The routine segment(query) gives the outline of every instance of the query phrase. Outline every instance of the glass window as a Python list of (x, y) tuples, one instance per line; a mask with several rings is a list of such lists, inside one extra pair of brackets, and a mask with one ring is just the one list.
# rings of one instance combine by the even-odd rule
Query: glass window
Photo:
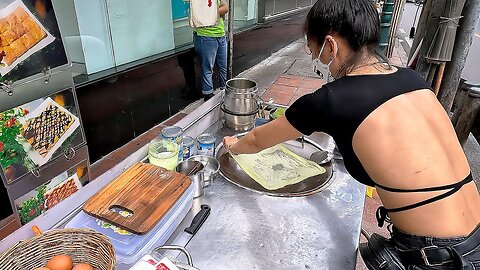
[(236, 0), (234, 3), (234, 29), (240, 29), (252, 26), (257, 23), (257, 0)]
[[(81, 46), (83, 52), (87, 74), (90, 74), (110, 68), (114, 66), (114, 57), (109, 27), (105, 2), (101, 0), (74, 0), (74, 6), (76, 13), (76, 17), (78, 24), (79, 32), (79, 36), (65, 36), (66, 43), (72, 44), (66, 48), (71, 49)], [(73, 50), (68, 54), (72, 57), (80, 57), (81, 52), (77, 50)], [(57, 0), (57, 2), (64, 1), (66, 0)]]
[(115, 62), (117, 66), (167, 51), (174, 48), (174, 39), (171, 0), (144, 0), (140, 1), (124, 0), (106, 0), (113, 44)]
[(193, 32), (189, 25), (190, 4), (189, 0), (171, 0), (172, 6), (172, 12), (174, 28), (175, 47), (179, 47), (192, 44), (193, 42)]
[[(73, 63), (77, 74), (92, 74), (162, 53), (174, 49), (174, 29), (172, 0), (144, 0), (140, 1), (126, 0), (53, 0), (55, 7), (60, 15), (58, 18), (63, 38), (65, 41), (68, 54)], [(177, 6), (176, 15), (180, 18), (185, 11), (181, 11), (182, 6)], [(112, 72), (118, 70), (113, 68)]]

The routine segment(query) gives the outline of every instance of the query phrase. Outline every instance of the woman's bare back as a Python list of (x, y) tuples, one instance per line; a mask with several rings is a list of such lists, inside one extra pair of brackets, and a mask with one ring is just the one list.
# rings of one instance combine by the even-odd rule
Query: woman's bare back
[[(366, 118), (358, 128), (353, 137), (353, 147), (357, 156), (372, 179), (378, 184), (389, 187), (403, 189), (414, 189), (452, 184), (461, 181), (471, 172), (464, 153), (457, 139), (455, 132), (447, 115), (434, 95), (429, 89), (410, 92), (393, 98), (379, 107)], [(470, 182), (464, 186), (457, 192), (448, 197), (414, 209), (389, 214), (395, 226), (399, 229), (412, 234), (440, 237), (462, 236), (467, 235), (480, 223), (480, 196), (474, 183)], [(448, 191), (409, 193), (390, 192), (377, 188), (380, 197), (386, 208), (395, 208), (413, 204), (433, 197)]]

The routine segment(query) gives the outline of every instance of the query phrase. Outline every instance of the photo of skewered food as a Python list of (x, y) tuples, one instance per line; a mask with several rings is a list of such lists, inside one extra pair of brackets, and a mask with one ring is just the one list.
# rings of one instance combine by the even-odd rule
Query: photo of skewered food
[(11, 13), (5, 17), (0, 19), (0, 51), (5, 52), (4, 61), (5, 64), (10, 65), (18, 58), (27, 52), (31, 48), (47, 36), (46, 32), (40, 26), (23, 8), (19, 6)]
[(70, 196), (71, 195), (75, 193), (79, 188), (76, 177), (71, 177), (66, 181), (60, 184), (56, 187), (49, 191), (45, 194), (45, 207), (46, 209), (50, 209), (54, 206)]

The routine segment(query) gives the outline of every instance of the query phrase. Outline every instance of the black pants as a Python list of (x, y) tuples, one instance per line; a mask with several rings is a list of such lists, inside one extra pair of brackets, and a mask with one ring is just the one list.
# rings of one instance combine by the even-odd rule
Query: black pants
[[(392, 242), (397, 249), (402, 250), (416, 250), (433, 246), (442, 247), (453, 246), (466, 240), (468, 238), (466, 237), (438, 238), (425, 236), (417, 236), (405, 233), (394, 228), (392, 234)], [(466, 262), (472, 264), (474, 270), (480, 269), (480, 245), (476, 245), (476, 248), (465, 254), (460, 254)], [(444, 262), (444, 264), (437, 266), (427, 266), (423, 264), (411, 265), (405, 264), (405, 260), (402, 260), (404, 262), (405, 268), (410, 270), (417, 269), (434, 269), (438, 270), (451, 269), (459, 269), (460, 267), (452, 262)], [(474, 234), (472, 233), (470, 237), (475, 237), (478, 244), (479, 240), (479, 234)], [(475, 241), (475, 239), (468, 239), (471, 241)], [(480, 230), (479, 226), (476, 231)], [(402, 259), (402, 256), (399, 257)]]

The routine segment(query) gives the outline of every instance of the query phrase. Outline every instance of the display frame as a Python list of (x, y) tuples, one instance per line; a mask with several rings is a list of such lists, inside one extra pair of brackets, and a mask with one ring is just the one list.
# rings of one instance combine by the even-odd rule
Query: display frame
[[(86, 170), (84, 175), (79, 180), (83, 187), (89, 183), (91, 179), (90, 162), (88, 155), (88, 146), (84, 146), (79, 150), (77, 151), (75, 156), (71, 159), (66, 159), (65, 157), (61, 157), (45, 166), (40, 169), (41, 178), (38, 178), (30, 174), (25, 177), (20, 181), (15, 182), (13, 185), (7, 187), (7, 193), (9, 197), (10, 204), (13, 209), (14, 213), (20, 221), (17, 204), (17, 199), (21, 198), (27, 194), (33, 192), (40, 187), (48, 183), (65, 172), (76, 170), (79, 165), (85, 163), (86, 165)], [(69, 174), (67, 178), (72, 177)]]
[[(67, 106), (62, 109), (66, 109), (73, 113), (77, 122), (75, 129), (69, 135), (58, 141), (55, 150), (52, 150), (49, 159), (41, 164), (34, 163), (34, 169), (25, 167), (22, 163), (16, 162), (15, 165), (15, 176), (8, 176), (13, 172), (7, 172), (8, 168), (0, 165), (0, 177), (7, 188), (24, 177), (31, 176), (39, 177), (40, 170), (45, 166), (49, 166), (50, 163), (61, 157), (69, 159), (74, 157), (77, 150), (87, 144), (86, 139), (85, 131), (82, 124), (81, 115), (75, 88), (70, 86), (65, 89), (56, 92), (50, 95), (26, 103), (36, 107), (37, 107), (47, 101), (60, 99), (59, 102), (64, 103), (62, 106)], [(18, 139), (15, 139), (24, 149), (27, 144), (18, 142)], [(14, 107), (15, 110), (21, 109), (23, 105)], [(26, 153), (27, 157), (31, 154)], [(21, 122), (19, 119), (17, 122)]]
[[(5, 76), (0, 76), (0, 112), (26, 102), (52, 93), (52, 89), (62, 89), (66, 87), (68, 83), (73, 82), (72, 75), (71, 70), (72, 64), (69, 58), (63, 42), (62, 34), (58, 25), (58, 19), (51, 0), (45, 0), (39, 1), (48, 7), (48, 10), (42, 11), (37, 11), (37, 7), (27, 0), (0, 0), (0, 13), (6, 9), (11, 9), (10, 5), (26, 7), (28, 14), (31, 14), (30, 18), (38, 23), (41, 28), (54, 38), (54, 41), (29, 54), (28, 58), (25, 59), (19, 63)], [(0, 35), (4, 34), (0, 30)], [(40, 44), (36, 44), (31, 49)]]

